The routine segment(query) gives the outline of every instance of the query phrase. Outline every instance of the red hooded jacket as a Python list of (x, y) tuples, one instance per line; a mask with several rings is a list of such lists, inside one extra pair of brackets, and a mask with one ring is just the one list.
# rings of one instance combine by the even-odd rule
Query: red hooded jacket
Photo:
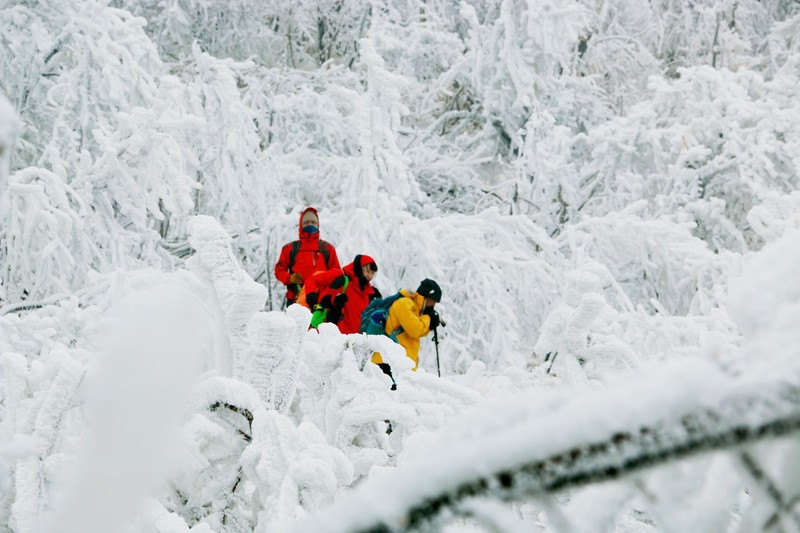
[(343, 280), (338, 279), (344, 276), (348, 276), (348, 283), (344, 293), (348, 297), (342, 310), (341, 317), (336, 323), (342, 334), (359, 333), (361, 321), (361, 314), (372, 299), (381, 295), (361, 274), (362, 266), (375, 262), (371, 257), (364, 255), (358, 255), (353, 262), (347, 265), (342, 269), (333, 269), (313, 275), (306, 285), (306, 295), (317, 293), (317, 302), (321, 302), (327, 295), (332, 299), (342, 292)]
[[(319, 219), (316, 209), (309, 207), (300, 214), (299, 223), (299, 241), (290, 242), (282, 247), (279, 259), (274, 268), (275, 278), (287, 287), (287, 300), (294, 302), (303, 284), (290, 284), (290, 277), (292, 273), (296, 273), (303, 277), (303, 283), (307, 282), (314, 273), (340, 267), (338, 257), (334, 246), (320, 239), (320, 232), (308, 233), (303, 231), (302, 222), (306, 213), (311, 212)], [(292, 250), (294, 242), (299, 242), (299, 248), (292, 264)], [(320, 248), (321, 244), (328, 249), (328, 257), (326, 262), (325, 255)]]

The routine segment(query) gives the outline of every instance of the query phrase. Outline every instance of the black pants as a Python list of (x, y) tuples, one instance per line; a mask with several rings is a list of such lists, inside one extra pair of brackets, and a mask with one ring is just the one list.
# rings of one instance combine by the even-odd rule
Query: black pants
[(392, 381), (391, 391), (392, 390), (396, 390), (397, 386), (392, 374), (391, 370), (390, 365), (389, 365), (385, 363), (379, 363), (378, 365), (385, 374), (389, 376)]

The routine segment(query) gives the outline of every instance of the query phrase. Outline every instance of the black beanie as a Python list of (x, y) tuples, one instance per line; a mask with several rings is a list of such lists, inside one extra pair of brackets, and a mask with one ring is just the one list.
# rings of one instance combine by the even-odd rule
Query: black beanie
[(435, 281), (426, 278), (421, 282), (419, 287), (416, 292), (421, 295), (425, 296), (426, 298), (430, 298), (437, 302), (440, 302), (442, 294), (441, 288), (439, 286)]

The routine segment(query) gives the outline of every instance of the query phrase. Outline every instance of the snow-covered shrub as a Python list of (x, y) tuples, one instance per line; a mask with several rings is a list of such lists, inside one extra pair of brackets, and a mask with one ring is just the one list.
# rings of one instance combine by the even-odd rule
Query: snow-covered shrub
[(800, 10), (792, 16), (785, 19), (778, 23), (774, 24), (767, 38), (767, 45), (770, 56), (769, 61), (765, 61), (767, 67), (774, 70), (778, 70), (787, 62), (800, 53), (800, 39), (797, 38), (800, 33)]
[(360, 178), (355, 183), (357, 188), (350, 193), (365, 195), (367, 200), (374, 198), (378, 190), (385, 190), (390, 196), (406, 203), (412, 208), (424, 201), (418, 185), (409, 171), (407, 158), (403, 155), (398, 138), (400, 134), (401, 118), (409, 112), (401, 97), (401, 88), (409, 82), (387, 69), (383, 58), (377, 54), (371, 40), (363, 38), (360, 42), (362, 64), (364, 69), (367, 87), (362, 103), (362, 109), (366, 111), (366, 117), (363, 112), (360, 117), (363, 128), (359, 137), (361, 156)]
[(107, 259), (92, 239), (86, 225), (89, 210), (80, 195), (66, 183), (65, 176), (42, 169), (30, 167), (12, 175), (4, 198), (7, 208), (3, 217), (3, 244), (0, 253), (0, 274), (5, 290), (5, 298), (14, 301), (29, 299), (38, 300), (54, 294), (65, 294), (85, 285), (92, 271), (104, 271), (108, 264)]
[[(639, 360), (618, 329), (614, 330), (615, 323), (619, 321), (619, 312), (610, 305), (603, 294), (606, 288), (619, 289), (607, 269), (598, 263), (589, 263), (564, 275), (564, 290), (561, 302), (553, 308), (542, 326), (540, 335), (534, 347), (534, 363), (543, 365), (546, 373), (557, 376), (568, 382), (583, 382), (588, 378), (595, 378), (610, 373), (609, 368), (634, 368), (639, 365)], [(629, 311), (632, 306), (624, 294), (617, 294), (627, 305)]]
[(800, 225), (800, 193), (795, 191), (787, 195), (776, 193), (768, 193), (764, 198), (762, 203), (753, 207), (747, 215), (747, 219), (755, 234), (766, 242), (770, 242), (778, 239), (791, 229), (797, 229)]
[[(207, 311), (198, 297), (196, 278), (178, 275), (168, 276), (150, 271), (111, 279), (93, 279), (93, 289), (41, 308), (35, 314), (0, 316), (0, 345), (4, 386), (0, 397), (3, 407), (1, 430), (15, 448), (1, 452), (13, 458), (9, 476), (13, 489), (6, 491), (0, 510), (4, 524), (12, 524), (15, 531), (58, 531), (53, 523), (86, 531), (98, 531), (126, 521), (135, 510), (128, 495), (159, 479), (169, 455), (163, 455), (176, 421), (181, 415), (182, 389), (212, 358), (204, 353), (213, 346)], [(98, 503), (104, 512), (87, 511), (91, 501)]]
[(180, 517), (191, 527), (204, 523), (216, 532), (226, 524), (230, 531), (251, 531), (256, 522), (253, 510), (249, 509), (254, 490), (253, 480), (244, 474), (242, 457), (248, 445), (253, 441), (254, 414), (263, 408), (256, 391), (244, 383), (230, 378), (215, 377), (197, 383), (192, 392), (193, 417), (181, 427), (182, 459), (172, 477), (169, 490), (164, 493), (162, 504), (171, 512)]
[(797, 157), (800, 135), (797, 100), (790, 95), (798, 81), (798, 62), (788, 62), (771, 82), (750, 71), (731, 72), (702, 67), (682, 70), (680, 79), (668, 82), (654, 78), (651, 82), (652, 102), (635, 106), (630, 114), (591, 130), (586, 138), (593, 157), (581, 169), (580, 203), (584, 211), (596, 214), (619, 210), (638, 199), (648, 199), (652, 214), (688, 213), (698, 223), (695, 232), (714, 250), (730, 249), (742, 251), (748, 247), (746, 213), (770, 190), (789, 192), (797, 187)]
[[(438, 13), (440, 6), (420, 2), (416, 13), (410, 8), (405, 16), (389, 12), (389, 17), (382, 13), (372, 17), (369, 35), (378, 54), (382, 57), (390, 71), (404, 74), (414, 80), (422, 82), (431, 82), (448, 70), (460, 59), (464, 46), (458, 35), (453, 32), (446, 13)], [(447, 3), (440, 7), (447, 10)], [(394, 8), (402, 8), (398, 3)]]
[(625, 210), (599, 218), (586, 219), (569, 227), (559, 238), (564, 253), (578, 264), (589, 257), (607, 267), (634, 306), (665, 315), (685, 314), (691, 311), (693, 303), (698, 294), (710, 293), (723, 268), (723, 262), (701, 241), (690, 234), (691, 223), (680, 225), (668, 221), (643, 219), (639, 213), (647, 206), (643, 200)]
[(794, 357), (794, 350), (797, 345), (797, 329), (790, 327), (800, 301), (800, 281), (796, 275), (795, 268), (800, 252), (798, 245), (798, 229), (790, 229), (779, 238), (767, 244), (761, 252), (754, 254), (747, 259), (741, 276), (732, 282), (731, 294), (728, 301), (731, 314), (742, 331), (748, 349), (753, 357), (779, 356)]
[[(437, 280), (444, 291), (439, 313), (448, 323), (441, 331), (442, 372), (464, 372), (474, 360), (482, 361), (495, 371), (508, 365), (521, 366), (550, 305), (555, 298), (557, 279), (557, 256), (553, 253), (555, 245), (540, 228), (522, 216), (504, 216), (492, 210), (473, 217), (453, 216), (431, 219), (429, 223), (436, 235), (435, 247), (442, 274)], [(433, 346), (425, 346), (425, 366), (430, 369), (433, 365)]]
[(15, 160), (19, 167), (34, 162), (41, 152), (42, 146), (49, 138), (54, 116), (39, 100), (45, 99), (50, 85), (47, 77), (57, 65), (57, 60), (51, 62), (58, 51), (57, 31), (63, 21), (59, 15), (59, 10), (36, 10), (19, 2), (12, 6), (0, 9), (0, 25), (3, 29), (4, 38), (0, 44), (0, 94), (4, 94), (11, 101), (13, 108), (21, 111), (24, 119), (24, 133), (20, 139)]
[(190, 219), (189, 223), (190, 243), (197, 253), (187, 261), (187, 267), (208, 283), (208, 298), (216, 304), (213, 312), (218, 320), (215, 326), (218, 330), (218, 339), (219, 345), (215, 355), (220, 358), (214, 366), (224, 371), (227, 376), (233, 375), (234, 369), (240, 369), (247, 364), (241, 361), (246, 355), (250, 342), (247, 332), (247, 325), (255, 313), (263, 308), (266, 296), (266, 289), (252, 280), (240, 267), (231, 249), (229, 236), (214, 218), (207, 216), (198, 216)]
[[(2, 227), (7, 228), (8, 214), (8, 179), (11, 157), (20, 125), (19, 120), (15, 111), (5, 96), (0, 92), (0, 221), (5, 222)], [(7, 281), (5, 276), (0, 276), (0, 302), (7, 299), (6, 289)], [(5, 264), (8, 251), (7, 246), (0, 245), (0, 265)], [(4, 233), (0, 232), (0, 239), (5, 242), (7, 237), (3, 238)]]
[[(310, 322), (310, 313), (299, 306), (295, 306), (286, 313), (278, 312), (258, 313), (248, 322), (249, 346), (237, 359), (233, 371), (233, 376), (254, 387), (267, 408), (286, 413), (290, 407), (295, 393), (297, 378), (300, 366), (300, 348), (303, 334)], [(299, 316), (294, 319), (287, 314), (292, 313)]]
[[(50, 31), (53, 48), (36, 49), (40, 55), (31, 59), (31, 77), (16, 98), (28, 98), (22, 103), (21, 118), (36, 128), (22, 130), (21, 155), (14, 164), (19, 168), (17, 198), (27, 210), (9, 214), (14, 230), (30, 233), (7, 233), (7, 242), (24, 240), (24, 246), (50, 246), (58, 249), (45, 262), (55, 263), (65, 270), (56, 285), (45, 285), (53, 270), (44, 267), (35, 282), (18, 287), (16, 297), (27, 291), (39, 294), (80, 288), (88, 269), (105, 272), (110, 263), (134, 266), (143, 261), (161, 264), (165, 255), (157, 249), (156, 221), (164, 218), (162, 210), (186, 210), (190, 201), (186, 194), (193, 186), (185, 181), (186, 170), (181, 171), (181, 149), (169, 135), (142, 135), (143, 129), (159, 129), (158, 117), (148, 109), (157, 99), (156, 76), (162, 72), (162, 63), (142, 28), (144, 21), (95, 1), (79, 5), (60, 4), (33, 25), (40, 32)], [(35, 218), (60, 217), (57, 228), (52, 221), (39, 227)], [(176, 189), (167, 188), (163, 171), (175, 180)], [(44, 189), (35, 182), (48, 183)]]
[[(0, 92), (0, 201), (4, 201), (7, 185), (7, 181), (10, 169), (10, 164), (15, 145), (21, 126), (16, 110), (3, 92)], [(0, 203), (0, 214), (4, 214), (4, 206)]]
[(737, 270), (734, 265), (727, 271), (717, 274), (717, 284), (701, 288), (692, 300), (689, 316), (673, 316), (659, 306), (655, 312), (642, 305), (634, 305), (622, 287), (604, 265), (590, 261), (565, 275), (562, 298), (546, 318), (535, 346), (532, 364), (538, 367), (538, 372), (557, 376), (566, 383), (603, 382), (616, 372), (635, 369), (654, 362), (708, 354), (719, 361), (731, 361), (740, 354), (740, 341), (737, 328), (724, 309), (726, 276), (734, 279)]
[(296, 520), (331, 503), (343, 488), (353, 481), (353, 467), (340, 449), (329, 444), (318, 427), (308, 421), (295, 427), (292, 421), (274, 412), (263, 410), (256, 412), (253, 427), (253, 442), (246, 448), (243, 460), (244, 470), (253, 481), (257, 492), (257, 526), (253, 531), (266, 533)]
[(312, 69), (332, 60), (347, 64), (351, 63), (357, 54), (357, 41), (368, 27), (372, 9), (381, 9), (381, 2), (376, 2), (375, 8), (355, 0), (309, 4), (276, 0), (265, 1), (239, 0), (235, 2), (186, 0), (171, 0), (167, 3), (154, 1), (115, 0), (114, 3), (148, 20), (148, 31), (161, 52), (167, 57), (178, 60), (190, 54), (189, 48), (195, 42), (203, 51), (218, 57), (229, 57), (238, 60), (253, 58), (266, 67), (301, 69)]
[(86, 165), (84, 151), (95, 157), (100, 156), (94, 135), (96, 129), (107, 136), (118, 127), (116, 113), (137, 106), (152, 105), (156, 89), (156, 76), (163, 72), (163, 66), (156, 49), (143, 30), (145, 21), (125, 11), (111, 8), (99, 2), (92, 1), (75, 5), (63, 4), (57, 20), (50, 20), (50, 31), (56, 34), (54, 40), (60, 42), (53, 52), (50, 65), (53, 75), (36, 88), (39, 97), (31, 100), (31, 112), (36, 116), (46, 113), (51, 117), (40, 141), (42, 150), (39, 164), (52, 168), (63, 166), (77, 174), (80, 162)]
[(468, 80), (470, 89), (482, 106), (481, 114), (485, 120), (485, 127), (494, 131), (499, 144), (508, 151), (518, 150), (523, 143), (520, 134), (528, 120), (543, 111), (549, 111), (559, 85), (556, 81), (562, 71), (571, 65), (570, 56), (586, 22), (587, 13), (577, 2), (555, 3), (548, 0), (525, 1), (519, 0), (503, 0), (495, 17), (481, 24), (474, 9), (464, 3), (462, 15), (470, 28), (468, 46), (470, 58)]
[(594, 80), (603, 90), (607, 106), (619, 114), (625, 113), (630, 107), (646, 96), (647, 77), (661, 72), (664, 67), (673, 68), (671, 64), (663, 65), (659, 60), (662, 51), (658, 47), (659, 38), (657, 28), (660, 22), (656, 6), (642, 4), (629, 0), (620, 0), (611, 3), (605, 8), (591, 14), (585, 33), (579, 37), (575, 68), (581, 74)]

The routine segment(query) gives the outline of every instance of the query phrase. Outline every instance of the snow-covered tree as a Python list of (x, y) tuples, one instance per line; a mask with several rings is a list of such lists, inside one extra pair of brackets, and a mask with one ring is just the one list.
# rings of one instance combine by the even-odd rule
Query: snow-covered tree
[[(772, 531), (796, 529), (796, 359), (798, 183), (798, 2), (574, 0), (357, 1), (69, 0), (62, 2), (0, 2), (0, 533), (73, 530), (223, 533), (227, 531), (460, 529), (570, 531)], [(380, 266), (374, 283), (385, 296), (434, 278), (444, 291), (437, 308), (447, 325), (422, 339), (418, 372), (397, 344), (384, 336), (341, 335), (332, 323), (308, 330), (309, 311), (297, 305), (282, 310), (282, 287), (271, 273), (281, 246), (297, 237), (299, 212), (308, 204), (319, 208), (322, 237), (335, 244), (343, 265), (365, 252)], [(369, 359), (376, 350), (391, 365), (398, 387)]]

